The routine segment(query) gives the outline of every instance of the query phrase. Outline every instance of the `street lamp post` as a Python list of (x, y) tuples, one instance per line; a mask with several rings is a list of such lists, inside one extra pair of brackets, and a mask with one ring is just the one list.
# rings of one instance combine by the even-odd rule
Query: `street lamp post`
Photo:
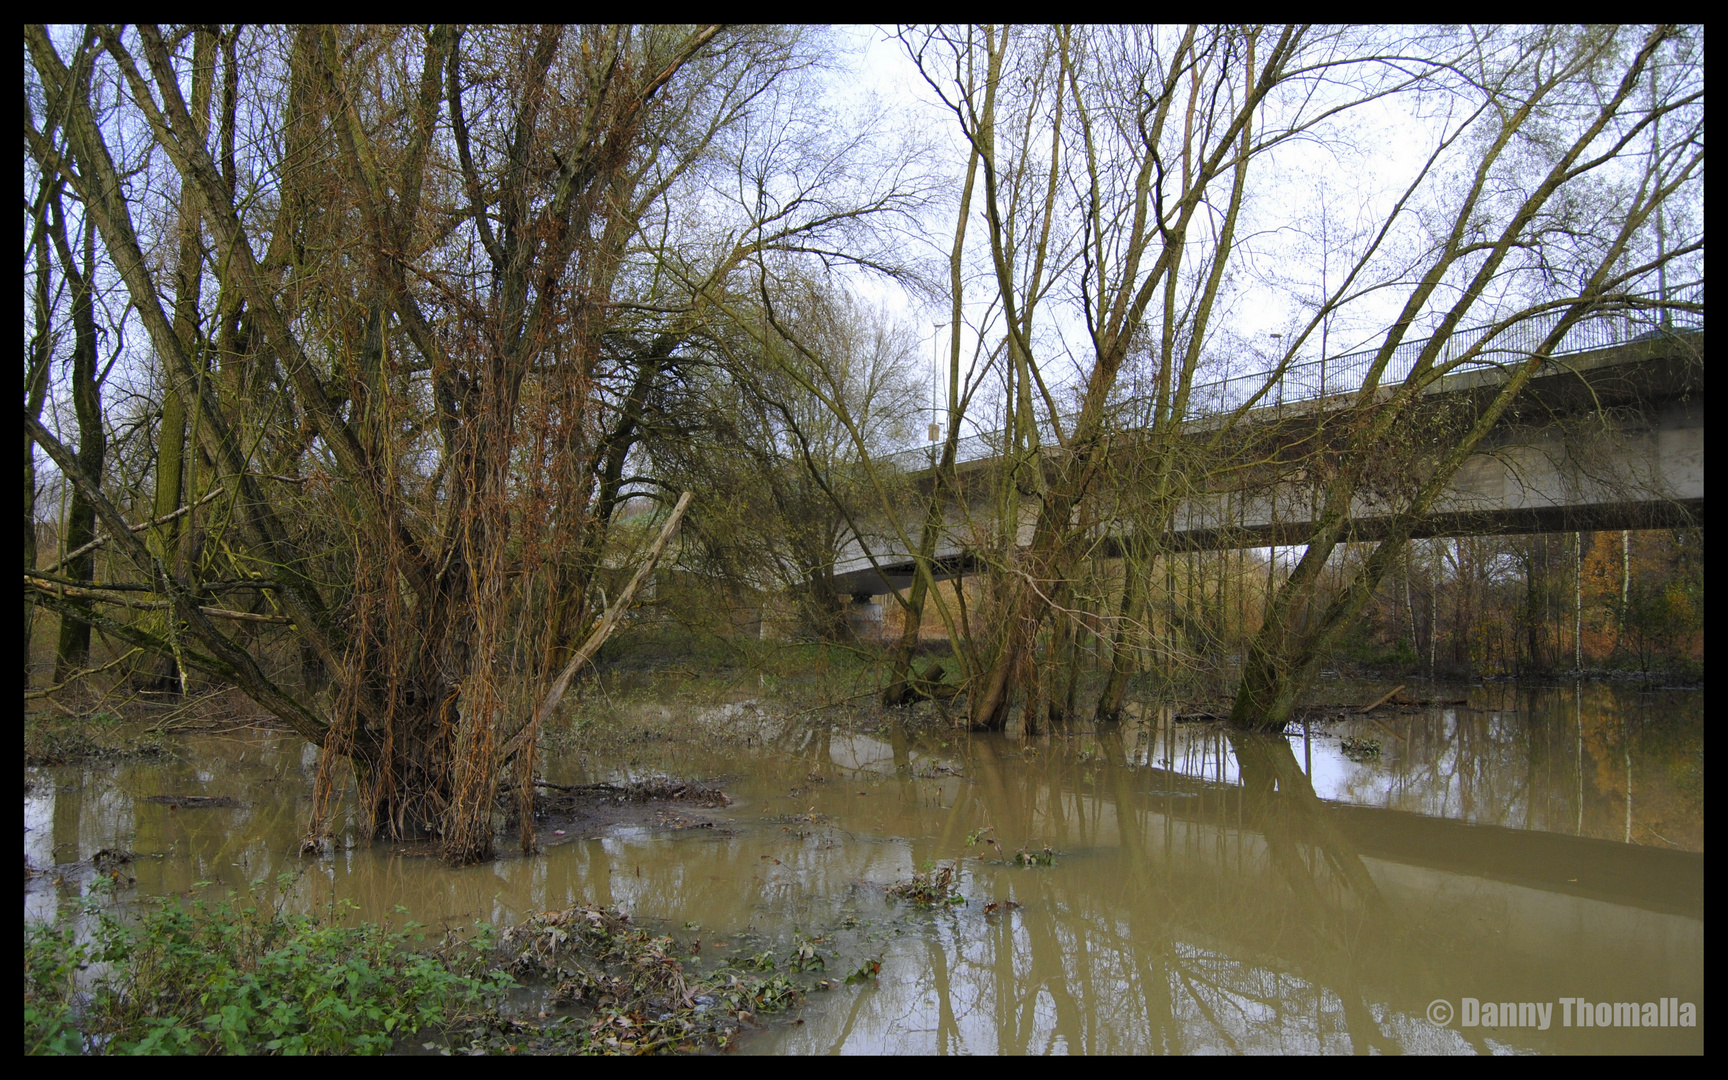
[(942, 427), (939, 419), (940, 373), (940, 330), (950, 324), (943, 321), (932, 323), (933, 361), (931, 391), (931, 420), (928, 426), (928, 448), (931, 467), (935, 468), (937, 453), (937, 442), (941, 435)]
[[(1658, 292), (1661, 303), (1660, 325), (1664, 331), (1671, 329), (1672, 321), (1671, 312), (1667, 305), (1668, 298), (1665, 251), (1666, 243), (1663, 204), (1658, 202), (1656, 215)], [(1652, 144), (1653, 168), (1659, 177), (1661, 165), (1660, 118), (1657, 73), (1657, 56), (1652, 54), (1650, 68), (1652, 123)]]
[[(1278, 381), (1278, 391), (1277, 404), (1281, 407), (1283, 402), (1284, 382), (1284, 374), (1280, 373)], [(1281, 333), (1270, 333), (1269, 335), (1275, 344), (1274, 349), (1281, 349), (1281, 340), (1283, 336)], [(1282, 357), (1276, 357), (1280, 365), (1282, 364)]]

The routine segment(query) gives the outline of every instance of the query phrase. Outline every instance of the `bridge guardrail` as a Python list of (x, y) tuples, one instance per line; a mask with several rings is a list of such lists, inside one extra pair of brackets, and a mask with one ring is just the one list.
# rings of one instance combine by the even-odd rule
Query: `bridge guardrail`
[[(1550, 356), (1569, 355), (1632, 342), (1666, 332), (1702, 329), (1703, 314), (1664, 308), (1658, 321), (1648, 309), (1628, 309), (1588, 317), (1569, 329)], [(1261, 407), (1273, 408), (1347, 394), (1359, 389), (1378, 349), (1368, 349), (1290, 365), (1261, 398)], [(1276, 368), (1240, 375), (1232, 375), (1193, 387), (1184, 420), (1193, 421), (1235, 410), (1268, 383)], [(1503, 332), (1486, 350), (1450, 375), (1516, 362), (1548, 336), (1564, 313), (1558, 309), (1521, 322)], [(1005, 443), (1004, 429), (963, 437), (957, 445), (956, 464), (1002, 454)], [(1432, 336), (1400, 343), (1379, 382), (1384, 386), (1397, 385), (1407, 378), (1416, 360)], [(1458, 358), (1479, 344), (1492, 328), (1491, 324), (1453, 332), (1438, 362), (1443, 364)], [(897, 452), (882, 459), (910, 472), (930, 466), (933, 448), (927, 445)], [(1699, 281), (1669, 288), (1667, 302), (1704, 304), (1704, 283)], [(1150, 412), (1151, 399), (1137, 396), (1112, 405), (1111, 409), (1120, 419)], [(1049, 446), (1057, 442), (1048, 419), (1039, 422), (1039, 442)], [(1645, 293), (1636, 298), (1653, 300), (1657, 294)], [(1069, 413), (1062, 418), (1071, 422), (1077, 414)]]

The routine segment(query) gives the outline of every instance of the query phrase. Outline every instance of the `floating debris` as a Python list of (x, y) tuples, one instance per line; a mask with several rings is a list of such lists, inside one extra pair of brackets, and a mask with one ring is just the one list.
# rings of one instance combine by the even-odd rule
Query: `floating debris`
[(561, 785), (538, 781), (536, 787), (559, 793), (545, 798), (552, 801), (581, 801), (618, 803), (656, 801), (680, 801), (711, 808), (729, 805), (732, 800), (720, 788), (666, 777), (656, 777), (622, 784), (602, 783), (578, 785)]
[[(497, 948), (512, 974), (551, 984), (551, 1006), (575, 1013), (552, 1024), (537, 1025), (504, 1019), (521, 1030), (505, 1034), (529, 1037), (541, 1051), (629, 1053), (725, 1048), (743, 1025), (754, 1023), (758, 1013), (783, 1010), (796, 1003), (803, 990), (782, 975), (762, 979), (725, 972), (703, 977), (685, 968), (674, 940), (632, 925), (627, 914), (584, 905), (539, 914), (501, 932)], [(771, 952), (732, 962), (734, 969), (773, 972), (775, 965)], [(793, 964), (820, 964), (814, 948), (805, 943)]]
[[(718, 787), (664, 776), (628, 782), (566, 785), (537, 781), (535, 786), (541, 790), (534, 799), (535, 824), (555, 837), (599, 836), (612, 827), (640, 827), (679, 830), (725, 831), (704, 817), (684, 810), (722, 808), (733, 801)], [(499, 806), (513, 822), (519, 798), (514, 783), (500, 785)], [(658, 804), (674, 803), (676, 808)]]
[(925, 905), (963, 905), (967, 901), (953, 887), (957, 875), (954, 865), (941, 866), (922, 874), (914, 874), (912, 880), (890, 887), (887, 893), (892, 898)]
[(1216, 722), (1228, 720), (1228, 714), (1209, 710), (1197, 710), (1174, 714), (1172, 722), (1182, 724)]
[(224, 796), (159, 795), (144, 797), (142, 801), (178, 808), (198, 809), (209, 808), (235, 808), (240, 805), (235, 798)]
[[(881, 970), (881, 961), (877, 959), (867, 959), (856, 969), (847, 976), (845, 982), (852, 983), (875, 979)], [(824, 990), (829, 987), (823, 986)]]
[(1012, 861), (1014, 865), (1022, 867), (1045, 867), (1054, 866), (1058, 852), (1046, 846), (1037, 851), (1022, 849), (1016, 852)]
[(1378, 740), (1360, 737), (1349, 736), (1342, 739), (1340, 745), (1345, 756), (1351, 760), (1359, 762), (1373, 758), (1378, 758), (1381, 753), (1381, 744)]

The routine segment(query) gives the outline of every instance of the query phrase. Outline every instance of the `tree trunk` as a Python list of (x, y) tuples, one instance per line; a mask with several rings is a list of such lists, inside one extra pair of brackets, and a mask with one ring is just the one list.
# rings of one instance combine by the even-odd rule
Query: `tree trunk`
[[(963, 252), (980, 155), (975, 147), (969, 151), (967, 169), (961, 193), (949, 266), (951, 311), (949, 398), (948, 420), (940, 463), (932, 480), (931, 492), (915, 565), (919, 568), (904, 610), (902, 634), (890, 659), (890, 682), (882, 697), (885, 705), (905, 705), (915, 696), (911, 667), (928, 594), (935, 586), (931, 567), (939, 539), (948, 496), (953, 482), (963, 405), (960, 383), (960, 366), (963, 289)], [(952, 640), (956, 657), (963, 660), (970, 643)]]
[(900, 635), (890, 655), (888, 684), (882, 695), (882, 704), (890, 707), (910, 704), (918, 698), (918, 692), (912, 672), (912, 663), (921, 630), (922, 617), (932, 578), (931, 570), (941, 526), (942, 501), (939, 494), (941, 486), (939, 481), (934, 484), (926, 519), (921, 535), (919, 551), (915, 558), (915, 575), (902, 610), (903, 621)]
[(1581, 675), (1583, 654), (1582, 639), (1582, 582), (1583, 548), (1581, 532), (1573, 532), (1574, 558), (1574, 629), (1575, 675)]
[[(33, 334), (29, 345), (25, 392), (26, 415), (34, 420), (39, 418), (45, 402), (52, 359), (51, 263), (46, 216), (50, 199), (57, 197), (58, 182), (44, 175), (33, 205), (35, 221), (31, 244), (34, 267), (32, 296)], [(34, 440), (27, 429), (24, 435), (24, 475), (23, 564), (26, 572), (38, 568), (36, 512), (37, 487)], [(24, 690), (29, 691), (33, 662), (32, 646), (36, 607), (27, 594), (24, 605), (23, 666)]]
[[(95, 221), (85, 214), (81, 271), (76, 270), (70, 245), (65, 243), (65, 229), (60, 229), (56, 239), (62, 241), (60, 254), (73, 286), (72, 308), (74, 329), (72, 390), (79, 435), (76, 457), (80, 469), (100, 483), (106, 454), (106, 436), (103, 424), (93, 294)], [(86, 622), (63, 615), (56, 656), (55, 683), (64, 682), (89, 664), (91, 626)], [(65, 542), (69, 552), (85, 547), (94, 539), (96, 508), (80, 488), (73, 489)], [(66, 577), (79, 582), (93, 582), (94, 552), (86, 552), (66, 561), (62, 571)]]
[(1146, 603), (1145, 559), (1131, 548), (1123, 557), (1124, 577), (1123, 593), (1118, 606), (1118, 623), (1112, 638), (1110, 670), (1097, 707), (1097, 719), (1101, 722), (1118, 722), (1122, 719), (1124, 702), (1128, 680), (1133, 670), (1133, 642)]
[[(206, 353), (200, 346), (198, 327), (203, 267), (200, 216), (195, 186), (182, 182), (179, 203), (179, 244), (175, 274), (174, 331), (187, 355), (197, 358), (198, 370), (204, 370)], [(181, 507), (186, 466), (187, 416), (185, 396), (173, 372), (168, 372), (157, 444), (153, 518), (165, 518)], [(215, 35), (205, 28), (195, 30), (192, 114), (204, 135), (214, 79)], [(151, 546), (159, 558), (183, 579), (192, 565), (182, 539), (190, 540), (190, 522), (178, 517), (152, 529)], [(182, 690), (185, 674), (172, 654), (150, 658), (151, 671), (142, 681), (145, 688), (162, 692)]]

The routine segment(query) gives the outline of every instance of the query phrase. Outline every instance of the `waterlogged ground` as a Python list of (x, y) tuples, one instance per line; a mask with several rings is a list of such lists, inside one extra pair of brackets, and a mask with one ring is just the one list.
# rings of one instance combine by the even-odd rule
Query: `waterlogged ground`
[[(296, 856), (316, 757), (303, 742), (276, 734), (186, 738), (162, 758), (26, 771), (25, 858), (44, 874), (26, 882), (25, 919), (68, 918), (95, 874), (119, 872), (136, 895), (183, 893), (297, 874), (287, 902), (308, 907), (349, 898), (362, 919), (389, 919), (399, 905), (432, 927), (508, 922), (580, 903), (620, 908), (671, 935), (704, 966), (749, 960), (798, 969), (809, 997), (783, 1018), (763, 1018), (740, 1048), (761, 1053), (1536, 1052), (1701, 1052), (1703, 1027), (1703, 694), (1594, 686), (1534, 689), (1494, 686), (1455, 691), (1468, 703), (1317, 722), (1282, 739), (1249, 740), (1148, 707), (1119, 728), (1033, 739), (956, 735), (927, 712), (905, 726), (880, 713), (778, 718), (767, 704), (637, 709), (638, 738), (606, 758), (552, 757), (545, 778), (561, 784), (625, 782), (663, 774), (722, 786), (731, 805), (667, 800), (628, 814), (578, 814), (547, 825), (543, 853), (453, 871), (419, 848), (346, 841), (332, 858)], [(1581, 1028), (1575, 1002), (1654, 1002), (1692, 1004), (1699, 1026)], [(1474, 1002), (1528, 1004), (1537, 1026), (1488, 1026)], [(936, 904), (891, 899), (888, 890), (923, 871)], [(170, 805), (146, 800), (165, 795), (234, 799), (235, 806)], [(1369, 702), (1383, 690), (1332, 683), (1339, 702)]]

